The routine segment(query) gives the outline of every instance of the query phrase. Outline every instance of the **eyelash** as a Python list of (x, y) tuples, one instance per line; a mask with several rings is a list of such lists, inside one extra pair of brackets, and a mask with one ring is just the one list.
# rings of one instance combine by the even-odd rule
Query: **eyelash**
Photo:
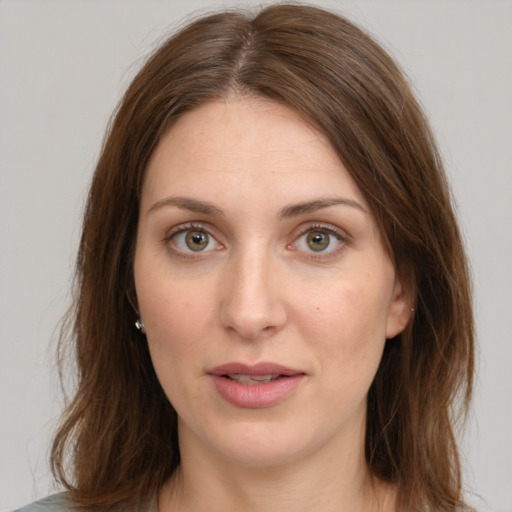
[[(164, 244), (168, 244), (177, 236), (188, 231), (199, 231), (207, 233), (207, 235), (219, 245), (222, 246), (213, 235), (211, 235), (209, 228), (199, 223), (185, 223), (177, 226), (171, 229), (166, 235), (163, 240)], [(193, 251), (189, 252), (185, 252), (177, 248), (170, 247), (170, 249), (173, 253), (173, 254), (185, 259), (195, 259), (200, 258), (206, 254), (201, 251), (194, 255)]]
[[(319, 261), (329, 259), (338, 255), (346, 246), (350, 241), (349, 236), (338, 228), (330, 224), (317, 223), (305, 226), (294, 238), (295, 239), (286, 247), (291, 250), (298, 250), (295, 247), (300, 239), (309, 233), (315, 231), (321, 232), (335, 238), (339, 243), (339, 247), (326, 252), (320, 251), (318, 253), (305, 251), (302, 251), (307, 259)], [(221, 247), (223, 246), (210, 232), (208, 227), (199, 223), (185, 223), (177, 226), (171, 229), (166, 235), (163, 240), (164, 244), (169, 244), (177, 235), (194, 230), (205, 232), (214, 241)], [(210, 251), (194, 253), (192, 252), (185, 252), (179, 249), (170, 247), (170, 250), (176, 255), (185, 259), (195, 259), (200, 258)]]
[(338, 228), (330, 224), (316, 223), (317, 224), (308, 225), (303, 229), (300, 232), (287, 247), (293, 250), (293, 246), (296, 245), (299, 240), (310, 232), (318, 231), (335, 238), (339, 243), (338, 247), (326, 252), (320, 251), (316, 253), (313, 251), (305, 253), (307, 259), (319, 261), (326, 260), (338, 256), (345, 248), (350, 241), (349, 236)]

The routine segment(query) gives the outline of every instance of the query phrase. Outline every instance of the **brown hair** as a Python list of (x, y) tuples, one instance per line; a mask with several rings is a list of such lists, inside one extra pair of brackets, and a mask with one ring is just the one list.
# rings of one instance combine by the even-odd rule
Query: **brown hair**
[(415, 318), (401, 335), (388, 341), (368, 399), (366, 459), (373, 476), (398, 485), (400, 510), (453, 510), (462, 503), (460, 464), (454, 434), (457, 411), (465, 413), (471, 395), (473, 370), (473, 323), (468, 269), (442, 165), (430, 129), (404, 77), (391, 58), (367, 34), (342, 17), (311, 6), (274, 5), (251, 17), (239, 12), (222, 12), (194, 21), (162, 45), (147, 62), (127, 90), (114, 117), (95, 172), (86, 208), (77, 265), (76, 300), (70, 316), (73, 325), (67, 338), (76, 352), (79, 388), (66, 411), (52, 449), (52, 465), (55, 476), (69, 488), (75, 504), (91, 508), (125, 506), (146, 503), (180, 463), (175, 411), (164, 395), (152, 367), (147, 346), (134, 327), (132, 264), (141, 185), (147, 162), (162, 134), (175, 117), (209, 100), (237, 92), (270, 98), (294, 109), (326, 135), (367, 200), (398, 272), (408, 277), (415, 292)]

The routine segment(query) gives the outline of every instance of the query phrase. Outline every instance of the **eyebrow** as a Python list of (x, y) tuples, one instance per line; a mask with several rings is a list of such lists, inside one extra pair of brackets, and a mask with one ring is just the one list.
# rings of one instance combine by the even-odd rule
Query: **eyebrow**
[(193, 212), (220, 217), (224, 217), (225, 215), (223, 211), (214, 205), (212, 203), (195, 199), (186, 197), (168, 197), (156, 202), (150, 207), (147, 213), (151, 213), (152, 212), (168, 206), (175, 206), (179, 208), (188, 210)]
[(279, 217), (282, 219), (293, 217), (309, 213), (325, 208), (338, 205), (347, 206), (351, 207), (366, 213), (366, 209), (361, 204), (354, 200), (341, 197), (328, 197), (326, 198), (322, 198), (310, 201), (302, 202), (284, 207), (279, 212)]
[[(279, 209), (278, 216), (281, 220), (313, 212), (328, 207), (339, 205), (351, 207), (366, 213), (366, 209), (361, 204), (354, 200), (341, 197), (328, 197), (292, 204)], [(149, 209), (147, 213), (153, 212), (165, 207), (172, 206), (198, 213), (220, 217), (225, 217), (225, 212), (213, 204), (209, 202), (186, 197), (167, 197), (153, 204)]]

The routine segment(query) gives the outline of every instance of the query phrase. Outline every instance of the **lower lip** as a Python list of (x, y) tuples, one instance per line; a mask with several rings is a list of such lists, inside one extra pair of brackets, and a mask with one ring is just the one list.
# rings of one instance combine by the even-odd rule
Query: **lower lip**
[(272, 406), (293, 392), (300, 384), (306, 375), (303, 374), (282, 377), (272, 382), (250, 385), (244, 385), (226, 377), (215, 375), (211, 376), (218, 392), (226, 401), (238, 407), (247, 408), (263, 408)]

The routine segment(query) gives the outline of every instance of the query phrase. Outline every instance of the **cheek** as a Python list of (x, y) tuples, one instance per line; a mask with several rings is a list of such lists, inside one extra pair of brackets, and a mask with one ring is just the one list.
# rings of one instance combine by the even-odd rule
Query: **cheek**
[(152, 289), (152, 297), (146, 301), (147, 308), (140, 308), (146, 324), (148, 340), (153, 340), (157, 344), (163, 344), (172, 349), (183, 351), (193, 348), (194, 341), (203, 336), (213, 312), (208, 309), (208, 302), (204, 294), (186, 293), (174, 286), (163, 290)]
[(333, 287), (313, 300), (309, 305), (302, 308), (302, 321), (303, 329), (307, 329), (311, 340), (321, 353), (320, 363), (323, 369), (330, 368), (329, 374), (333, 380), (346, 378), (347, 382), (360, 377), (366, 380), (372, 379), (380, 361), (385, 341), (387, 310), (385, 306), (387, 295), (382, 288), (371, 286), (365, 280), (354, 282), (347, 281)]
[(155, 367), (158, 374), (158, 368), (173, 367), (179, 370), (177, 362), (193, 356), (198, 349), (198, 343), (211, 329), (211, 323), (214, 316), (212, 296), (212, 283), (206, 278), (201, 279), (200, 285), (194, 279), (186, 279), (172, 271), (169, 266), (153, 260), (148, 262), (144, 260), (145, 254), (140, 254), (140, 259), (136, 260), (135, 271), (135, 277), (138, 303), (141, 317), (145, 324), (148, 343)]
[[(320, 293), (304, 301), (301, 313), (304, 321), (309, 321), (310, 326), (319, 332), (319, 339), (329, 339), (337, 335), (353, 341), (356, 346), (363, 340), (359, 339), (356, 333), (375, 331), (375, 335), (381, 333), (384, 337), (386, 320), (386, 310), (385, 303), (387, 298), (380, 290), (374, 289), (366, 283), (346, 281), (336, 285), (334, 284)], [(348, 336), (351, 332), (355, 336)]]
[[(146, 326), (146, 336), (152, 362), (159, 381), (168, 399), (178, 411), (183, 409), (183, 402), (190, 404), (196, 401), (200, 394), (200, 382), (196, 377), (201, 376), (201, 366), (197, 364), (206, 349), (205, 344), (211, 331), (210, 319), (212, 315), (208, 308), (207, 294), (198, 294), (191, 290), (187, 293), (177, 284), (164, 286), (161, 282), (147, 287), (148, 293), (144, 293), (144, 288), (139, 291), (141, 312)], [(187, 387), (182, 386), (187, 381)]]

